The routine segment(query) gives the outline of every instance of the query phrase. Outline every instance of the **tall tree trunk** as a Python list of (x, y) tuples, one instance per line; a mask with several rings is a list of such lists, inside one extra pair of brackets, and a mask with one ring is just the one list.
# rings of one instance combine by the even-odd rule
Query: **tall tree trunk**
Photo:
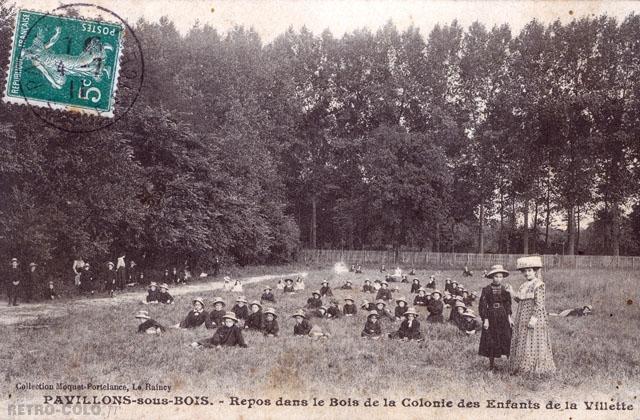
[(436, 252), (440, 253), (440, 224), (438, 221), (436, 224), (436, 233), (435, 231), (436, 237)]
[(310, 245), (311, 249), (317, 249), (317, 197), (314, 193), (311, 197), (312, 211), (311, 223), (310, 232)]
[(580, 247), (580, 218), (581, 220), (580, 211), (580, 206), (576, 206), (576, 225), (575, 223), (576, 229), (576, 234), (575, 247), (576, 253), (579, 253)]
[(539, 207), (538, 200), (536, 200), (534, 208), (533, 240), (533, 245), (532, 250), (533, 254), (538, 252), (538, 217)]
[(574, 244), (575, 246), (575, 233), (574, 229), (575, 217), (574, 206), (570, 204), (567, 207), (567, 248), (566, 255), (574, 255), (575, 251)]
[(545, 255), (548, 251), (549, 234), (550, 222), (551, 205), (550, 194), (550, 187), (548, 183), (547, 187), (547, 191), (545, 203), (545, 230), (544, 251)]
[(617, 202), (612, 204), (611, 211), (611, 251), (612, 255), (618, 257), (620, 254), (620, 208)]
[(522, 238), (523, 242), (523, 254), (528, 254), (529, 252), (529, 200), (525, 198), (523, 208), (523, 216), (524, 220), (523, 229), (523, 234)]
[(479, 243), (478, 248), (478, 252), (481, 256), (484, 252), (484, 203), (480, 202), (479, 215), (479, 226), (478, 241)]
[(498, 242), (498, 251), (499, 253), (503, 253), (504, 247), (504, 194), (501, 190), (500, 211), (500, 226)]

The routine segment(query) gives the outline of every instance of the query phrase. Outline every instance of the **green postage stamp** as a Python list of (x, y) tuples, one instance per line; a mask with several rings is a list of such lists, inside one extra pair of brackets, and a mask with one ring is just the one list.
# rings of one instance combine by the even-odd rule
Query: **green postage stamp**
[(119, 70), (119, 63), (122, 47), (123, 27), (119, 24), (24, 10), (19, 10), (17, 14), (6, 84), (3, 99), (6, 102), (80, 112), (112, 118)]

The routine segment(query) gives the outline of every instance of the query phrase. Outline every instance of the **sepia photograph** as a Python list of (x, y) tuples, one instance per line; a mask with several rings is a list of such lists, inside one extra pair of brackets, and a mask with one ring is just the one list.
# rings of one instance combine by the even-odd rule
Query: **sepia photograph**
[(0, 0), (0, 419), (510, 419), (640, 419), (640, 1), (357, 0)]

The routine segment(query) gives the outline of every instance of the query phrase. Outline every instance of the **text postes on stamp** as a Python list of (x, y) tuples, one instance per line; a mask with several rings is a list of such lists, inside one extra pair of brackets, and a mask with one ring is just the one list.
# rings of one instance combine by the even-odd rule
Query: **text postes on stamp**
[(3, 101), (77, 112), (113, 118), (121, 51), (123, 44), (123, 27), (118, 23), (83, 19), (25, 10), (20, 10), (16, 15), (16, 23)]

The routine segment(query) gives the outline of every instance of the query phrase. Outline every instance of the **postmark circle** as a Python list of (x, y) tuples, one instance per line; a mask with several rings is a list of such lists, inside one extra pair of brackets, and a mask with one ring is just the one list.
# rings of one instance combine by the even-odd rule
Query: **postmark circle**
[(92, 13), (100, 12), (110, 15), (122, 23), (123, 37), (131, 38), (136, 48), (131, 48), (132, 41), (128, 39), (121, 44), (125, 47), (120, 51), (121, 56), (116, 57), (118, 69), (116, 74), (117, 84), (110, 94), (114, 93), (112, 100), (113, 113), (111, 117), (101, 116), (99, 111), (94, 115), (88, 115), (84, 113), (58, 109), (49, 101), (35, 105), (27, 96), (22, 79), (20, 83), (20, 91), (25, 103), (37, 118), (49, 125), (66, 132), (73, 133), (88, 133), (104, 129), (113, 125), (131, 110), (139, 96), (142, 88), (144, 77), (144, 58), (141, 42), (129, 24), (115, 12), (101, 6), (88, 3), (71, 3), (56, 8), (38, 18), (29, 28), (24, 36), (26, 40), (31, 32), (38, 29), (38, 23), (46, 17), (58, 17), (55, 12), (72, 10), (81, 16), (76, 18), (81, 21), (85, 19), (79, 9), (92, 9)]

